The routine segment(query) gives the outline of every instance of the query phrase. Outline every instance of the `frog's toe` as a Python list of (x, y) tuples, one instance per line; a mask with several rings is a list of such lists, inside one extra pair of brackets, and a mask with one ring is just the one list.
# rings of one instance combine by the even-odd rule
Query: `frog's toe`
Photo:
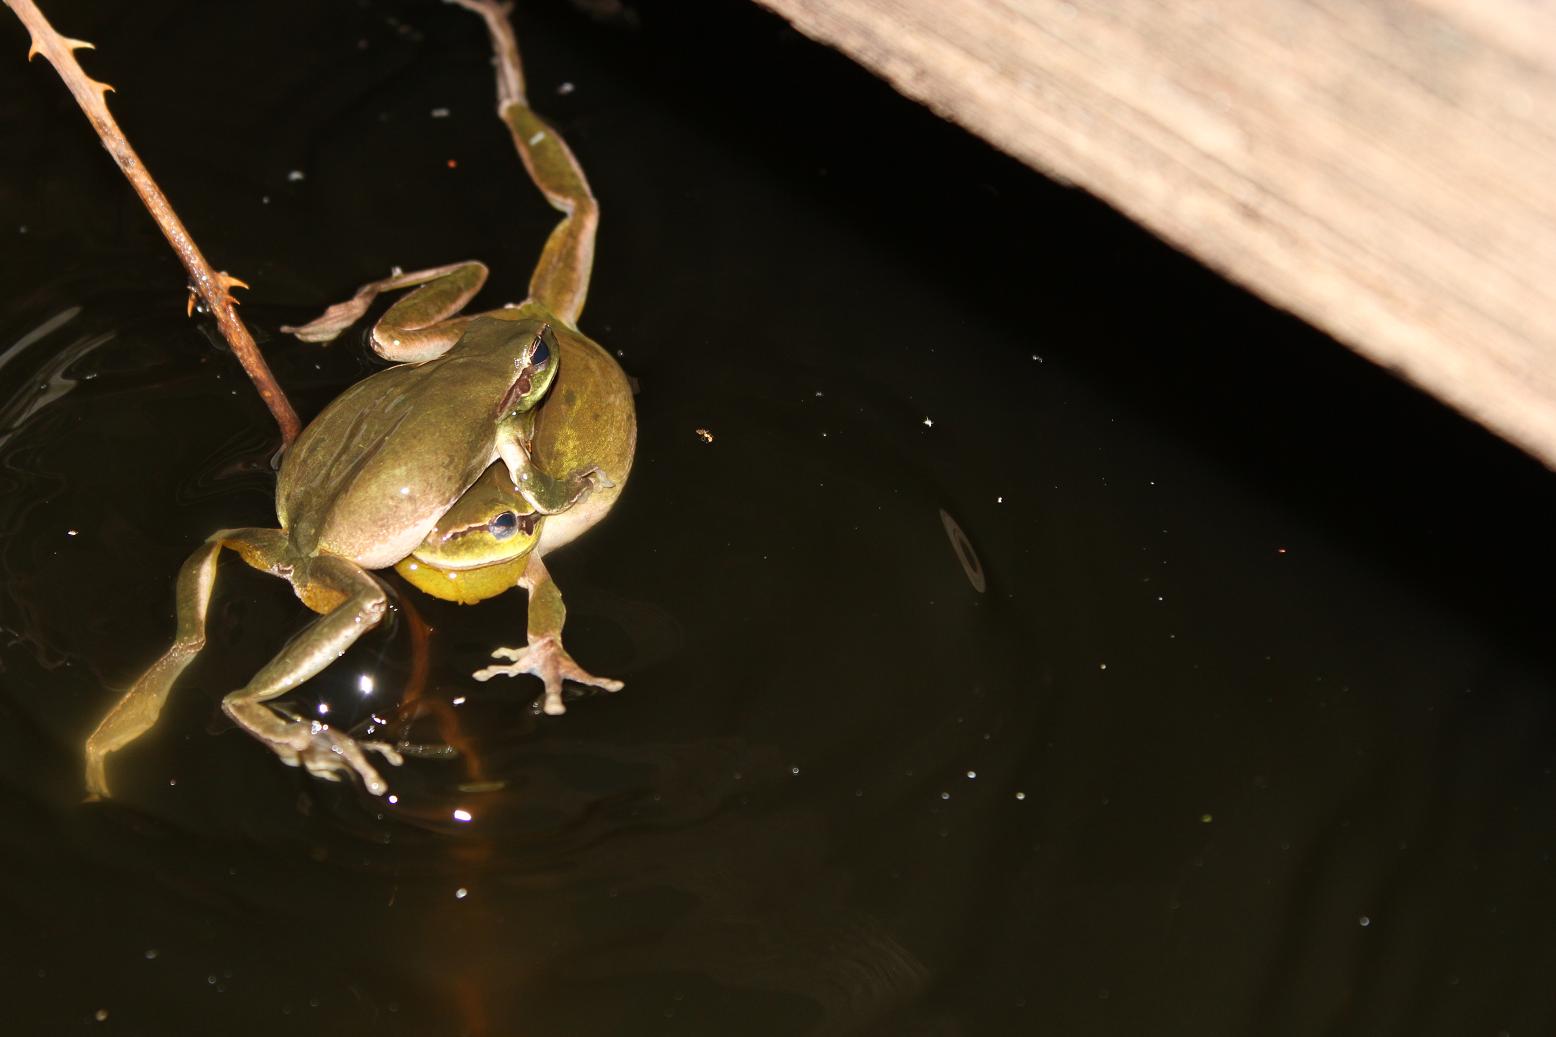
[(378, 753), (384, 757), (386, 761), (395, 766), (403, 765), (404, 757), (392, 744), (381, 741), (365, 741), (358, 743), (362, 749)]
[(562, 694), (565, 679), (600, 688), (609, 692), (619, 691), (625, 685), (621, 681), (594, 675), (578, 665), (555, 638), (537, 639), (523, 648), (497, 648), (492, 653), (493, 657), (511, 660), (508, 664), (487, 666), (472, 675), (478, 680), (485, 681), (495, 676), (515, 676), (527, 673), (541, 678), (545, 688), (542, 710), (550, 715), (560, 715), (566, 712)]
[(340, 333), (366, 313), (371, 297), (363, 298), (360, 294), (353, 299), (331, 305), (320, 317), (300, 326), (283, 325), (280, 330), (284, 333), (291, 334), (302, 341), (314, 343), (327, 343), (338, 337)]
[(296, 753), (297, 759), (315, 777), (330, 781), (339, 781), (341, 773), (355, 773), (371, 795), (383, 795), (387, 790), (387, 784), (368, 760), (367, 752), (377, 752), (390, 764), (397, 766), (403, 762), (403, 757), (389, 744), (382, 742), (358, 742), (326, 725), (318, 724), (311, 727), (306, 745)]

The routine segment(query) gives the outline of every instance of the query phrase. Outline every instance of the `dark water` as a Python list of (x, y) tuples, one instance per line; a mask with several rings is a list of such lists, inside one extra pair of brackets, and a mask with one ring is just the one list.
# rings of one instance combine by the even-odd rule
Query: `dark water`
[[(578, 152), (606, 209), (593, 297), (582, 322), (641, 383), (639, 467), (615, 513), (551, 564), (572, 608), (568, 644), (583, 664), (629, 684), (547, 719), (528, 708), (535, 681), (472, 682), (489, 649), (523, 639), (520, 595), (465, 609), (399, 590), (395, 619), (295, 697), (345, 719), (391, 709), (408, 737), (461, 750), (392, 772), (397, 805), (304, 777), (222, 722), (217, 704), (308, 618), (282, 582), (224, 563), (209, 643), (151, 734), (110, 761), (115, 801), (82, 804), (81, 741), (113, 698), (168, 641), (177, 564), (213, 528), (271, 523), (273, 427), (208, 326), (182, 316), (181, 272), (48, 69), (24, 64), (25, 34), (0, 17), (0, 241), (0, 985), (7, 1033), (236, 1034), (1545, 1034), (1556, 1025), (1547, 980), (1556, 964), (1556, 724), (1550, 606), (1556, 483), (1535, 463), (1157, 243), (1086, 197), (1044, 181), (949, 128), (755, 9), (655, 1), (603, 20), (558, 3), (525, 3), (518, 23), (536, 100)], [(552, 217), (525, 179), (492, 110), (487, 41), (470, 15), (432, 3), (153, 3), (50, 4), (63, 31), (99, 43), (86, 67), (119, 87), (113, 106), (215, 263), (251, 281), (243, 310), (305, 418), (375, 364), (357, 332), (327, 351), (275, 332), (386, 271), (479, 256), (495, 271), (483, 304), (519, 296)], [(987, 586), (976, 590), (954, 551), (943, 512), (975, 549)]]

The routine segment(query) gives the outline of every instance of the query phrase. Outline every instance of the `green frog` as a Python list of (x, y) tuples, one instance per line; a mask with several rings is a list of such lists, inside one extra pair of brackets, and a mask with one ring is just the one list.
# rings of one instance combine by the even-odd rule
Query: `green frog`
[(287, 763), (330, 781), (354, 773), (375, 796), (387, 791), (373, 755), (398, 766), (401, 756), (389, 743), (357, 740), (321, 720), (300, 717), (276, 700), (320, 672), (381, 620), (389, 601), (373, 570), (394, 567), (416, 587), (446, 599), (472, 604), (519, 585), (529, 593), (526, 645), (493, 652), (506, 663), (485, 667), (476, 678), (533, 673), (544, 683), (544, 712), (561, 714), (564, 679), (616, 691), (622, 684), (584, 671), (561, 645), (566, 608), (541, 559), (603, 519), (617, 500), (631, 468), (637, 432), (630, 382), (609, 353), (577, 330), (592, 264), (598, 207), (581, 169), (563, 140), (528, 107), (514, 34), (502, 8), (492, 0), (451, 0), (485, 18), (498, 60), (498, 108), (532, 180), (563, 217), (546, 241), (523, 303), (472, 317), (460, 313), (487, 277), (484, 264), (468, 262), (392, 276), (369, 284), (307, 325), (284, 329), (309, 342), (328, 342), (362, 316), (378, 293), (405, 288), (415, 289), (390, 307), (371, 332), (375, 351), (398, 364), (351, 386), (306, 428), (282, 460), (277, 487), (278, 528), (217, 531), (183, 564), (177, 579), (177, 633), (171, 646), (125, 693), (86, 741), (86, 785), (93, 796), (107, 796), (106, 758), (153, 726), (175, 681), (205, 644), (205, 621), (222, 548), (234, 550), (248, 565), (288, 580), (301, 601), (319, 615), (244, 686), (223, 698), (223, 712)]

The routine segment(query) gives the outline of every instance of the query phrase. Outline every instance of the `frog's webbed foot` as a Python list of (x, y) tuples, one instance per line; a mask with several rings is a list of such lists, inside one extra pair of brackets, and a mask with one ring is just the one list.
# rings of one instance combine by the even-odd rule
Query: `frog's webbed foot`
[(476, 680), (485, 681), (497, 676), (513, 676), (531, 674), (541, 678), (545, 691), (543, 710), (550, 715), (559, 715), (565, 712), (562, 694), (564, 679), (614, 692), (621, 690), (623, 681), (593, 675), (578, 665), (562, 646), (559, 639), (548, 636), (530, 639), (526, 647), (518, 648), (498, 648), (491, 653), (494, 658), (511, 660), (508, 664), (488, 666), (472, 674)]
[(327, 343), (333, 341), (343, 331), (364, 315), (377, 293), (376, 286), (367, 286), (351, 299), (330, 305), (320, 316), (305, 324), (297, 326), (283, 325), (280, 330), (305, 342), (316, 343)]
[(314, 721), (293, 720), (283, 729), (278, 740), (271, 744), (279, 757), (287, 766), (304, 766), (311, 775), (329, 781), (340, 781), (340, 773), (354, 773), (361, 778), (367, 791), (374, 795), (382, 795), (387, 789), (387, 785), (367, 758), (370, 752), (377, 752), (391, 765), (400, 766), (404, 759), (392, 745), (379, 741), (357, 741), (329, 725)]

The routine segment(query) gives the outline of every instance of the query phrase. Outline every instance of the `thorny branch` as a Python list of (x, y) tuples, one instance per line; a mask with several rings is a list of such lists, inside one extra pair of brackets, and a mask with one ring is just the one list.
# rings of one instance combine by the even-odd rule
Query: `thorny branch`
[(28, 59), (41, 54), (55, 69), (99, 135), (105, 147), (138, 194), (189, 273), (192, 287), (215, 317), (222, 334), (279, 425), (284, 446), (289, 445), (300, 431), (300, 422), (237, 313), (230, 288), (248, 286), (223, 272), (213, 271), (107, 108), (104, 95), (113, 87), (88, 78), (74, 57), (73, 50), (94, 47), (90, 43), (61, 36), (48, 22), (32, 0), (4, 0), (32, 35)]

